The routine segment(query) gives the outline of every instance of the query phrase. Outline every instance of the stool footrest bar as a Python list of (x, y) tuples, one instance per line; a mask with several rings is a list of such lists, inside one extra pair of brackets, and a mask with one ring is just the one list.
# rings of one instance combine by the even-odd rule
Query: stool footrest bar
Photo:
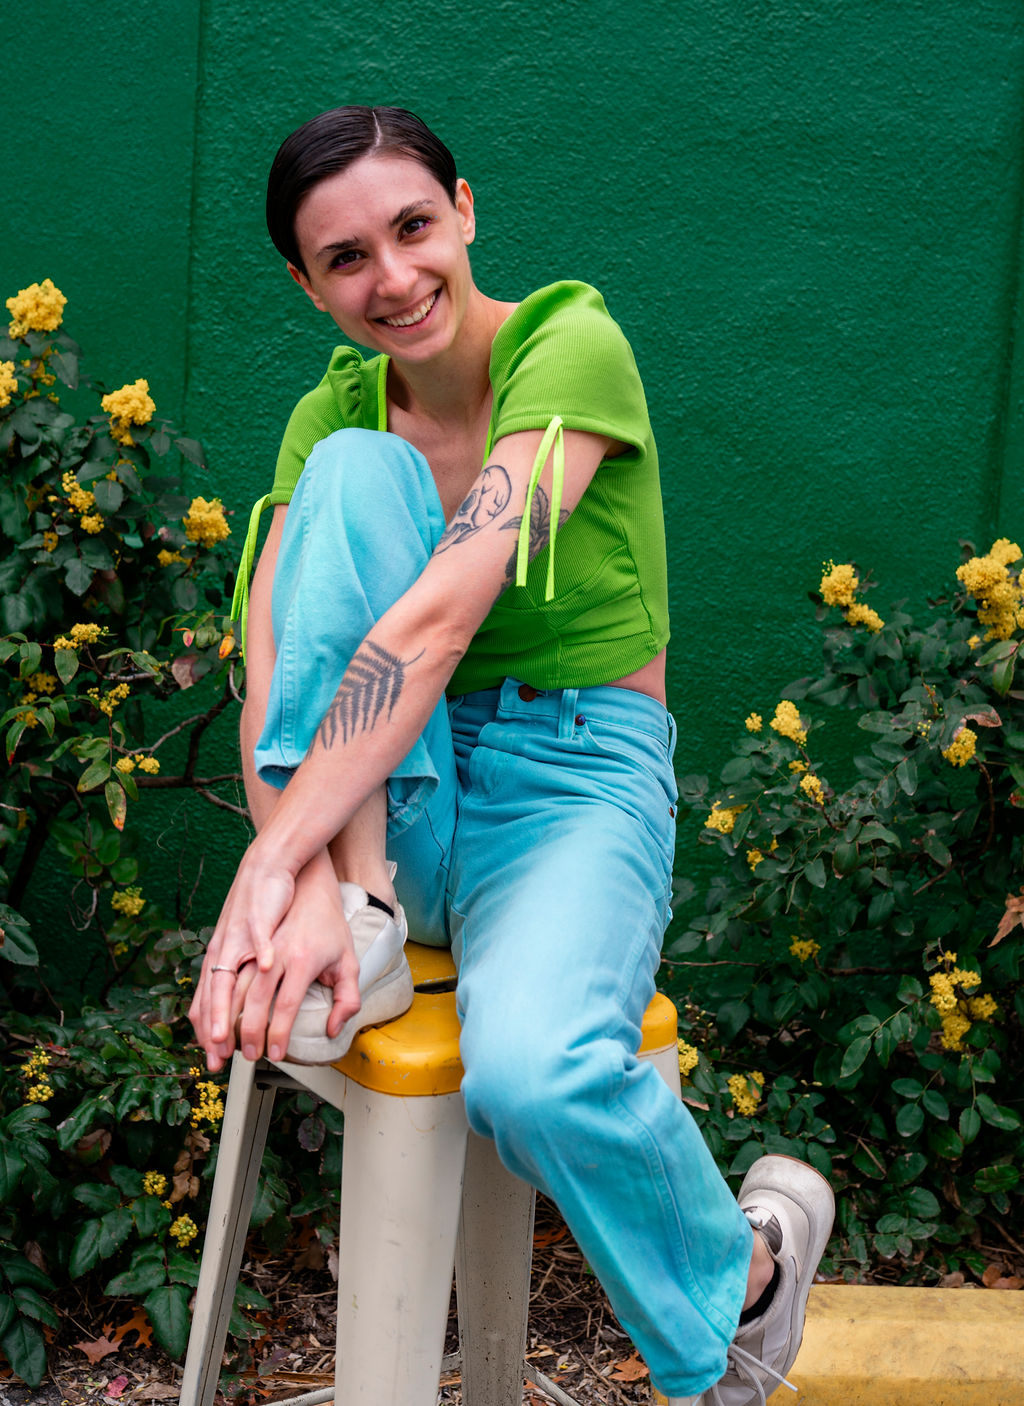
[(527, 1379), (547, 1393), (559, 1406), (581, 1406), (576, 1398), (571, 1397), (558, 1386), (537, 1369), (533, 1367), (528, 1363), (524, 1363), (524, 1374)]

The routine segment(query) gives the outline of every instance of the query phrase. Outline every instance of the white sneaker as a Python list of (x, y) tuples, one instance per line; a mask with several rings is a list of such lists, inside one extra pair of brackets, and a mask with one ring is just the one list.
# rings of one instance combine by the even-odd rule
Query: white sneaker
[(764, 1156), (750, 1168), (739, 1191), (739, 1205), (757, 1233), (761, 1234), (779, 1270), (779, 1280), (769, 1306), (759, 1317), (741, 1326), (728, 1350), (728, 1366), (724, 1376), (698, 1398), (702, 1406), (764, 1406), (795, 1360), (801, 1342), (809, 1290), (832, 1229), (835, 1199), (827, 1181), (811, 1167), (788, 1156)]
[(314, 981), (299, 1006), (286, 1053), (287, 1060), (310, 1065), (334, 1063), (346, 1054), (356, 1034), (367, 1027), (382, 1024), (403, 1014), (413, 1001), (413, 982), (404, 947), (408, 932), (404, 910), (396, 903), (393, 917), (370, 901), (366, 889), (353, 883), (340, 883), (344, 915), (349, 925), (359, 966), (360, 1008), (332, 1039), (325, 1030), (333, 1004), (333, 988)]

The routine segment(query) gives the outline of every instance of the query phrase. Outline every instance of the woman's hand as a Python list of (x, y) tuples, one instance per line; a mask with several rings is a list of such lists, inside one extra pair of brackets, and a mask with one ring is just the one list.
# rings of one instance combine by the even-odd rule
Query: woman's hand
[(264, 863), (258, 839), (245, 855), (210, 944), (190, 1012), (198, 1040), (206, 1052), (208, 1067), (214, 1073), (229, 1059), (235, 1047), (235, 1028), (240, 1016), (241, 1047), (247, 1058), (256, 1059), (267, 1050), (271, 1058), (284, 1058), (297, 1007), (314, 979), (334, 988), (334, 1004), (327, 1026), (332, 1035), (359, 1009), (358, 968), (333, 867), (326, 852), (317, 855), (294, 879), (286, 869)]

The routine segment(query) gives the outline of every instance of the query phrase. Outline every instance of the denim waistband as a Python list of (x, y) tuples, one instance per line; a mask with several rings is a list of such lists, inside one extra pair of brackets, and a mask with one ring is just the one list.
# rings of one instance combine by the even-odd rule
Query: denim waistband
[(671, 715), (659, 700), (633, 690), (610, 685), (560, 689), (538, 690), (510, 676), (498, 687), (460, 695), (449, 700), (449, 708), (457, 708), (460, 704), (491, 709), (497, 714), (547, 721), (561, 732), (578, 723), (587, 721), (629, 729), (648, 734), (660, 742), (675, 743), (675, 724)]

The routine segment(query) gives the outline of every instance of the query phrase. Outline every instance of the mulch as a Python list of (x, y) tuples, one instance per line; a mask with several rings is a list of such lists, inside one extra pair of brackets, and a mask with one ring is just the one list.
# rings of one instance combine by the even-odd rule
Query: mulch
[[(552, 1204), (538, 1197), (527, 1353), (528, 1362), (584, 1406), (648, 1406), (652, 1399), (647, 1371), (615, 1318), (599, 1284)], [(270, 1299), (272, 1308), (257, 1316), (264, 1324), (264, 1333), (250, 1344), (249, 1360), (228, 1360), (215, 1406), (263, 1406), (333, 1385), (336, 1287), (327, 1260), (316, 1253), (316, 1243), (308, 1238), (304, 1247), (250, 1255), (243, 1265), (243, 1275)], [(63, 1326), (50, 1351), (51, 1371), (40, 1387), (32, 1390), (0, 1371), (0, 1406), (120, 1406), (177, 1401), (182, 1369), (147, 1339), (143, 1315), (113, 1311), (110, 1303), (91, 1304), (80, 1297), (74, 1302), (60, 1304)], [(443, 1376), (437, 1406), (462, 1406), (461, 1384), (456, 1371)], [(539, 1388), (524, 1382), (523, 1406), (552, 1406), (552, 1398)], [(446, 1352), (458, 1345), (453, 1295)]]
[[(539, 1196), (535, 1231), (527, 1360), (582, 1406), (650, 1406), (652, 1399), (649, 1376), (554, 1205)], [(289, 1397), (332, 1386), (336, 1289), (329, 1261), (310, 1232), (278, 1252), (255, 1251), (244, 1261), (243, 1275), (269, 1298), (272, 1308), (257, 1316), (263, 1328), (244, 1359), (228, 1359), (215, 1406), (270, 1406)], [(0, 1406), (120, 1406), (177, 1401), (182, 1369), (150, 1341), (144, 1314), (139, 1311), (116, 1312), (109, 1301), (90, 1302), (80, 1295), (60, 1305), (63, 1328), (50, 1348), (51, 1372), (39, 1388), (29, 1389), (0, 1369)], [(984, 1274), (965, 1284), (962, 1272), (946, 1277), (945, 1285), (986, 1290), (1020, 1290), (1024, 1283), (1024, 1245), (1004, 1231), (977, 1244), (986, 1264)], [(443, 1376), (437, 1406), (462, 1406), (461, 1384), (456, 1371)], [(539, 1388), (524, 1382), (523, 1406), (552, 1406), (552, 1398)], [(457, 1346), (457, 1322), (453, 1297), (446, 1352)], [(872, 1282), (894, 1283), (895, 1271), (883, 1265)]]

